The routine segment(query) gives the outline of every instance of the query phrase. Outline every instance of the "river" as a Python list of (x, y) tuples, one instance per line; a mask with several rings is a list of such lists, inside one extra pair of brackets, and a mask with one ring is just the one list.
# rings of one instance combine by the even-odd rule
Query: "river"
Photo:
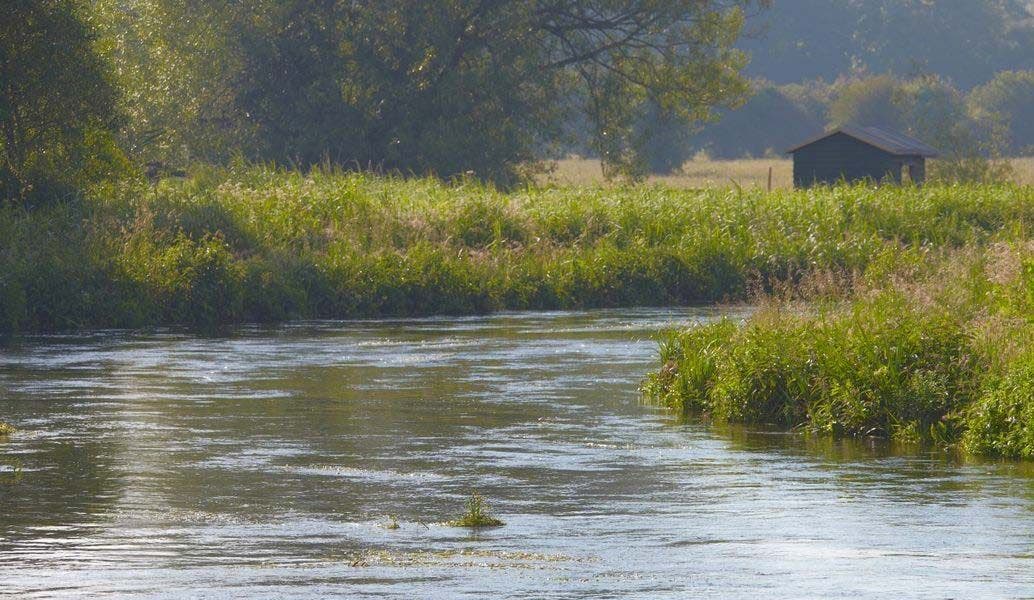
[[(112, 332), (27, 338), (0, 351), (0, 416), (21, 430), (0, 444), (0, 591), (22, 598), (132, 597), (611, 598), (1034, 598), (1034, 467), (1012, 463), (962, 463), (939, 453), (897, 450), (877, 441), (822, 441), (781, 432), (686, 423), (640, 401), (636, 386), (655, 363), (658, 330), (714, 319), (720, 310), (633, 310), (513, 314), (471, 318), (304, 323), (272, 328), (245, 328), (226, 338), (203, 338), (175, 332)], [(474, 532), (442, 524), (459, 516), (471, 491), (479, 491), (506, 526)]]

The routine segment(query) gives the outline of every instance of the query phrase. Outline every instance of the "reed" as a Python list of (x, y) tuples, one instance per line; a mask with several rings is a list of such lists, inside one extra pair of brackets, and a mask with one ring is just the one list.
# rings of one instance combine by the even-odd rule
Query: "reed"
[(845, 278), (929, 249), (983, 244), (1020, 235), (1034, 223), (1031, 188), (1014, 185), (910, 188), (837, 187), (802, 191), (722, 190), (690, 191), (654, 186), (620, 187), (532, 187), (505, 192), (471, 181), (439, 182), (320, 170), (304, 173), (251, 166), (225, 170), (198, 170), (185, 180), (167, 180), (158, 185), (110, 184), (93, 190), (78, 200), (30, 210), (0, 207), (0, 334), (103, 327), (134, 328), (176, 324), (205, 331), (243, 322), (271, 322), (293, 319), (484, 313), (501, 310), (697, 304), (748, 300), (753, 293), (796, 285), (818, 271)]
[(1034, 459), (1034, 320), (1034, 248), (1027, 241), (947, 252), (928, 259), (922, 274), (912, 270), (880, 275), (850, 301), (814, 304), (802, 311), (775, 301), (742, 324), (725, 322), (670, 334), (661, 346), (661, 369), (643, 385), (647, 396), (685, 414), (701, 414), (716, 422), (770, 423), (821, 434), (888, 437), (909, 442), (926, 440), (974, 454)]

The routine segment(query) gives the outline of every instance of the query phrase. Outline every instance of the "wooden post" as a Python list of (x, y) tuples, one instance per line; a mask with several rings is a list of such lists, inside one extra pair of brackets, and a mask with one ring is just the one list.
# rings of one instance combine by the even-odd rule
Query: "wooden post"
[(772, 192), (773, 178), (773, 168), (771, 165), (768, 170), (767, 190), (770, 194)]

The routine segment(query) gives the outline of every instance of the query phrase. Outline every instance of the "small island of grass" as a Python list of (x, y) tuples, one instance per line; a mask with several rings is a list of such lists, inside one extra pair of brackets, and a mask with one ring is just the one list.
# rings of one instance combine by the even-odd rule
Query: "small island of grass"
[(448, 522), (448, 526), (467, 528), (478, 528), (499, 527), (505, 525), (502, 521), (488, 514), (487, 507), (483, 497), (477, 492), (473, 492), (466, 504), (467, 508), (467, 512), (459, 519)]

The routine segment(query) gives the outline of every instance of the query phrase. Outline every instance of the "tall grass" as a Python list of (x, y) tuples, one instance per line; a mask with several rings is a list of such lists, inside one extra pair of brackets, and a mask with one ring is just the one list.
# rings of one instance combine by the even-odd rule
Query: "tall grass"
[(828, 434), (887, 436), (908, 442), (932, 441), (978, 454), (1034, 459), (1034, 247), (1025, 241), (943, 253), (911, 268), (878, 276), (850, 302), (812, 305), (803, 310), (775, 302), (741, 325), (727, 322), (671, 334), (661, 347), (662, 368), (643, 387), (650, 397), (683, 412), (704, 414), (718, 422), (771, 423)]
[(535, 309), (704, 303), (746, 299), (753, 290), (766, 290), (816, 271), (858, 273), (901, 253), (985, 243), (1028, 229), (1034, 220), (1030, 189), (1014, 185), (875, 189), (861, 186), (793, 192), (682, 191), (656, 187), (531, 188), (504, 193), (469, 180), (450, 184), (316, 170), (307, 174), (257, 167), (223, 170), (198, 171), (185, 181), (168, 180), (157, 186), (112, 183), (77, 201), (28, 211), (10, 206), (0, 209), (0, 333), (100, 327), (135, 327), (169, 324), (206, 328), (247, 321), (397, 315), (481, 313), (500, 309)]

